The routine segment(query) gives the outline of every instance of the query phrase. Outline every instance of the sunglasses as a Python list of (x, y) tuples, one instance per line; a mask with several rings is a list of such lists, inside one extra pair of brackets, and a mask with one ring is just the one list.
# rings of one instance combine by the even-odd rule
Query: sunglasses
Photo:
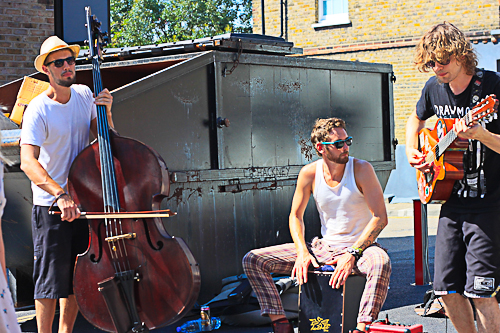
[(448, 60), (444, 62), (432, 61), (427, 62), (425, 65), (426, 67), (430, 68), (434, 68), (436, 64), (436, 63), (442, 66), (444, 66), (448, 65), (451, 61), (451, 60), (449, 57)]
[(319, 142), (322, 144), (332, 144), (338, 149), (340, 149), (344, 147), (344, 144), (348, 145), (346, 146), (351, 146), (353, 140), (354, 139), (350, 136), (343, 140), (337, 140), (333, 142)]
[(54, 60), (44, 65), (47, 66), (48, 66), (53, 63), (56, 68), (61, 68), (64, 64), (64, 62), (67, 62), (68, 65), (72, 65), (75, 64), (75, 57), (71, 56), (69, 57), (64, 59), (60, 59)]

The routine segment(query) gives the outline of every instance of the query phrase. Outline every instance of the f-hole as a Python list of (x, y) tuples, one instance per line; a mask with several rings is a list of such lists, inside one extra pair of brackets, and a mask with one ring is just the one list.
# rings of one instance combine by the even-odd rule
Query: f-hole
[(153, 250), (158, 251), (162, 249), (164, 244), (163, 243), (162, 241), (159, 241), (155, 244), (159, 247), (155, 247), (152, 242), (149, 231), (148, 225), (146, 219), (143, 218), (142, 220), (144, 227), (146, 236), (148, 243)]
[(98, 225), (97, 229), (98, 253), (98, 258), (96, 259), (95, 260), (96, 256), (95, 254), (91, 254), (90, 257), (91, 262), (96, 263), (97, 263), (101, 260), (102, 256), (102, 246), (101, 227), (103, 226), (104, 220), (101, 220), (99, 224)]

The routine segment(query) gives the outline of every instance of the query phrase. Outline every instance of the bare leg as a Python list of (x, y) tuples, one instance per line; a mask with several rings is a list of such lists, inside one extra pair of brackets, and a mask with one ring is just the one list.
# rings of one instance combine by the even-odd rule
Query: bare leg
[(368, 323), (362, 322), (364, 323), (357, 323), (357, 327), (356, 328), (361, 331), (365, 332), (367, 324), (368, 325), (372, 323)]
[(271, 321), (275, 321), (283, 318), (287, 318), (283, 315), (276, 315), (270, 314), (268, 315), (271, 320)]
[(55, 299), (36, 299), (35, 302), (36, 317), (37, 323), (38, 333), (52, 333), (52, 325), (55, 313), (56, 304), (57, 300)]
[(453, 324), (458, 333), (476, 333), (476, 327), (475, 327), (473, 311), (468, 299), (459, 294), (449, 294), (442, 297), (446, 312)]
[(487, 298), (473, 299), (476, 308), (477, 314), (476, 320), (477, 319), (478, 333), (495, 332), (500, 332), (500, 308), (495, 297), (491, 298)]
[(76, 302), (76, 299), (74, 295), (69, 295), (68, 298), (60, 298), (60, 312), (59, 329), (59, 333), (71, 333), (78, 313), (78, 306)]

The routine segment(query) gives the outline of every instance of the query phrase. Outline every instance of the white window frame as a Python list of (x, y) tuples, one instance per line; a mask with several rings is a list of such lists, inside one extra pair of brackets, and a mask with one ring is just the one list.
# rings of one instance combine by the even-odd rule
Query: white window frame
[[(348, 0), (318, 0), (318, 23), (312, 25), (313, 28), (323, 27), (328, 26), (343, 25), (351, 23), (349, 18), (348, 7)], [(330, 5), (333, 9), (333, 4), (335, 1), (339, 6), (339, 4), (343, 7), (341, 13), (332, 14), (324, 13), (324, 6)]]

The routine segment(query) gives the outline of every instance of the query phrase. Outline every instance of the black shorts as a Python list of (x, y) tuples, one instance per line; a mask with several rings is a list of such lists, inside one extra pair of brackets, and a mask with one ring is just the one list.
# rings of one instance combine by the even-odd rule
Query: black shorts
[(89, 237), (87, 222), (84, 220), (74, 220), (73, 222), (61, 221), (61, 217), (56, 215), (48, 215), (48, 206), (34, 206), (32, 212), (32, 230), (34, 249), (34, 265), (33, 278), (35, 287), (34, 294), (34, 299), (42, 299), (47, 298), (51, 299), (66, 298), (73, 293), (73, 274), (74, 266), (77, 254), (84, 253), (88, 245)]
[(471, 298), (490, 297), (497, 287), (500, 279), (500, 213), (496, 212), (466, 214), (452, 212), (447, 209), (443, 209), (440, 215), (435, 250), (435, 272), (433, 285), (436, 295), (444, 295), (452, 293), (459, 293)]

